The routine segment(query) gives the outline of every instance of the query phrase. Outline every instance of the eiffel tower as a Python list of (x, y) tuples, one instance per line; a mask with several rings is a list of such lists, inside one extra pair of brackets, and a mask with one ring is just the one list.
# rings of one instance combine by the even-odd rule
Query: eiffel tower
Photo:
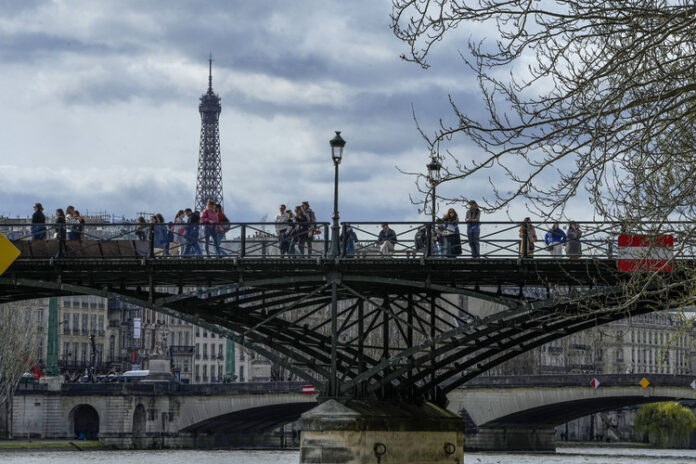
[(212, 200), (217, 204), (222, 205), (223, 200), (222, 176), (218, 119), (221, 112), (221, 98), (212, 91), (212, 54), (209, 60), (209, 79), (207, 92), (200, 97), (199, 111), (201, 116), (201, 127), (195, 203), (196, 210), (201, 211), (205, 208), (207, 200)]

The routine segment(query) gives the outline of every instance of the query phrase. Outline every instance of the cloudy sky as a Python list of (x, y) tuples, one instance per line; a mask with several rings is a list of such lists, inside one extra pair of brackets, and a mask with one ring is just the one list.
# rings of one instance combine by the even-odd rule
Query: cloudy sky
[[(434, 128), (440, 117), (448, 115), (448, 93), (462, 102), (475, 99), (476, 82), (467, 72), (456, 52), (472, 31), (457, 31), (435, 50), (429, 71), (399, 59), (408, 49), (390, 33), (390, 0), (322, 1), (233, 1), (221, 2), (145, 1), (0, 1), (0, 96), (3, 106), (0, 115), (0, 215), (13, 217), (29, 215), (33, 203), (40, 200), (49, 212), (72, 203), (84, 213), (106, 212), (133, 218), (138, 212), (161, 212), (170, 219), (176, 210), (193, 205), (200, 126), (198, 98), (207, 88), (208, 54), (213, 53), (213, 87), (222, 100), (220, 131), (226, 213), (234, 221), (254, 221), (275, 215), (278, 203), (296, 204), (309, 199), (321, 220), (331, 220), (333, 171), (328, 140), (340, 129), (347, 143), (341, 168), (340, 199), (341, 220), (418, 219), (418, 209), (408, 198), (419, 194), (413, 179), (397, 170), (424, 172), (429, 155), (414, 123), (410, 107), (414, 107), (423, 126)], [(464, 197), (478, 199), (485, 193), (486, 183), (467, 182), (449, 187)]]

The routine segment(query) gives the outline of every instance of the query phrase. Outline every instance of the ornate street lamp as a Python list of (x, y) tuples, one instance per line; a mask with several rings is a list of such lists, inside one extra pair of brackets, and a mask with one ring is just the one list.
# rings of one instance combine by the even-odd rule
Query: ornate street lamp
[(340, 136), (340, 131), (336, 131), (336, 134), (334, 138), (330, 140), (330, 144), (332, 152), (332, 158), (335, 168), (334, 193), (334, 209), (332, 219), (332, 257), (335, 258), (339, 256), (339, 223), (338, 200), (338, 167), (342, 159), (344, 147), (346, 143), (344, 139)]
[[(337, 259), (339, 255), (339, 224), (338, 201), (338, 167), (342, 159), (343, 153), (343, 149), (346, 143), (344, 139), (340, 136), (340, 131), (336, 131), (336, 136), (330, 142), (335, 170), (334, 191), (334, 206), (332, 228), (332, 258)], [(334, 397), (338, 396), (337, 357), (338, 330), (337, 285), (335, 277), (331, 283), (331, 294), (332, 298), (331, 307), (331, 360), (328, 397)]]
[(428, 172), (428, 179), (431, 185), (432, 192), (431, 195), (431, 214), (432, 222), (435, 223), (436, 207), (436, 187), (440, 179), (440, 171), (442, 166), (438, 160), (434, 157), (431, 157), (431, 162), (426, 165)]

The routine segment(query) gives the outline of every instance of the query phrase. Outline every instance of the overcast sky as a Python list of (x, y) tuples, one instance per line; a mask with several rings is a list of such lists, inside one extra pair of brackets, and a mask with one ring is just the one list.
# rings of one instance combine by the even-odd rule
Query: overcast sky
[[(447, 116), (449, 92), (460, 102), (474, 101), (478, 86), (457, 55), (472, 31), (457, 31), (435, 50), (429, 71), (399, 59), (408, 49), (390, 33), (390, 0), (324, 1), (229, 1), (225, 2), (139, 1), (0, 1), (0, 58), (3, 68), (0, 78), (0, 151), (0, 216), (28, 216), (33, 203), (40, 200), (49, 212), (72, 203), (84, 214), (101, 211), (133, 218), (138, 212), (162, 212), (169, 220), (177, 209), (193, 206), (200, 127), (198, 100), (207, 87), (208, 55), (213, 54), (213, 87), (222, 99), (220, 130), (225, 206), (231, 221), (256, 221), (267, 215), (273, 219), (279, 203), (294, 205), (309, 199), (320, 220), (331, 220), (333, 169), (328, 142), (339, 129), (347, 142), (340, 170), (340, 207), (342, 220), (406, 220), (420, 217), (408, 195), (418, 195), (413, 179), (396, 169), (424, 172), (429, 155), (410, 114), (413, 105), (423, 126), (435, 128), (440, 117)], [(486, 179), (450, 187), (464, 197), (478, 199), (487, 192)]]

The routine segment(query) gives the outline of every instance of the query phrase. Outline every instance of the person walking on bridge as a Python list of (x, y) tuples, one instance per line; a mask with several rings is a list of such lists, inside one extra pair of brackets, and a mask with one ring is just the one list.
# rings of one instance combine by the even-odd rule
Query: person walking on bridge
[(216, 254), (221, 255), (218, 237), (218, 233), (222, 231), (222, 230), (218, 223), (218, 217), (215, 211), (215, 202), (209, 199), (206, 204), (206, 208), (200, 216), (200, 222), (204, 225), (205, 247), (206, 255), (210, 256), (209, 246), (211, 237), (215, 248)]
[(46, 240), (46, 235), (45, 216), (43, 212), (43, 207), (41, 203), (35, 203), (33, 207), (34, 211), (32, 218), (32, 224), (31, 228), (32, 240)]
[(202, 254), (199, 242), (199, 235), (200, 213), (197, 211), (193, 211), (189, 208), (185, 208), (185, 213), (187, 217), (186, 234), (186, 244), (184, 252), (184, 255), (188, 255), (193, 254), (198, 255)]
[(219, 225), (218, 240), (218, 246), (219, 254), (225, 255), (227, 254), (223, 247), (222, 248), (222, 243), (225, 238), (226, 233), (230, 230), (230, 222), (228, 218), (225, 214), (220, 204), (215, 204), (215, 211), (217, 215)]

